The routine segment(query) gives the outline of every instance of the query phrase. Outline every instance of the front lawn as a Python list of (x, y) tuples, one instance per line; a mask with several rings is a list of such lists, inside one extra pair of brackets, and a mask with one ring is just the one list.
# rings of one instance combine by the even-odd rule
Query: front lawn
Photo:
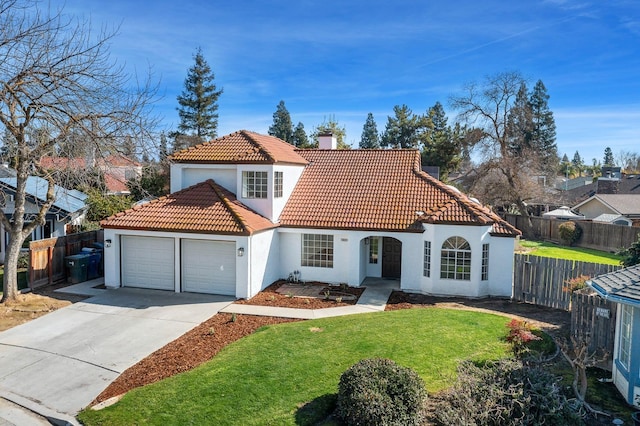
[(458, 362), (465, 359), (481, 360), (501, 358), (508, 355), (508, 347), (504, 340), (507, 320), (501, 316), (468, 311), (432, 308), (393, 311), (298, 322), (266, 327), (247, 337), (228, 346), (209, 362), (191, 371), (130, 392), (117, 404), (99, 411), (84, 410), (78, 417), (86, 425), (174, 424), (237, 424), (241, 425), (294, 424), (315, 424), (331, 413), (340, 374), (360, 359), (374, 357), (391, 358), (399, 364), (415, 369), (425, 381), (428, 391), (433, 392), (447, 388), (453, 382)]
[(545, 257), (557, 258), (571, 260), (593, 263), (616, 265), (620, 265), (621, 257), (611, 253), (591, 249), (574, 247), (568, 247), (546, 242), (524, 240), (520, 240), (516, 249), (516, 253), (522, 253)]

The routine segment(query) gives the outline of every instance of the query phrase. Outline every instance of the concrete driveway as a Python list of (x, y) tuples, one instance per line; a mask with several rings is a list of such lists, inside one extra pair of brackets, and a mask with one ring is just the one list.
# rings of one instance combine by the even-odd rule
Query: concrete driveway
[(0, 333), (0, 397), (24, 406), (51, 419), (70, 420), (126, 369), (209, 318), (232, 301), (231, 297), (125, 288), (106, 290), (101, 294), (71, 305), (24, 324)]

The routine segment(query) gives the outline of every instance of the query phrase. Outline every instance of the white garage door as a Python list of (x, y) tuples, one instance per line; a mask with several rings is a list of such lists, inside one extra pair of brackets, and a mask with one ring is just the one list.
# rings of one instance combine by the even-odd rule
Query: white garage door
[(121, 236), (121, 262), (122, 286), (154, 289), (174, 290), (174, 239), (170, 238), (131, 236)]
[(235, 242), (196, 240), (182, 239), (182, 291), (236, 296), (236, 267)]

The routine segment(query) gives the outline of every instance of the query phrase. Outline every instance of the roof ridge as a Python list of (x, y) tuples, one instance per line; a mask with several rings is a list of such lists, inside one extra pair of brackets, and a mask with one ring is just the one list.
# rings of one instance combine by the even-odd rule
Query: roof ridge
[(243, 219), (235, 210), (228, 198), (224, 193), (223, 188), (218, 185), (213, 179), (208, 179), (203, 183), (209, 184), (216, 194), (220, 200), (225, 206), (231, 214), (238, 225), (246, 232), (252, 235), (252, 229), (247, 225)]
[(270, 162), (275, 163), (277, 162), (273, 154), (265, 147), (255, 138), (255, 135), (259, 135), (257, 133), (251, 132), (247, 130), (241, 130), (240, 132), (244, 134), (251, 143), (258, 147), (258, 149), (266, 155)]

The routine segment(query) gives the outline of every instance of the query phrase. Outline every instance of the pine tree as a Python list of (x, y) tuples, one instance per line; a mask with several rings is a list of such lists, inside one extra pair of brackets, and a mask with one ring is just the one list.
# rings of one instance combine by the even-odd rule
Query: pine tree
[(276, 137), (289, 143), (293, 143), (293, 134), (294, 132), (291, 117), (287, 109), (283, 100), (281, 100), (278, 105), (276, 110), (273, 115), (273, 123), (268, 130), (268, 134)]
[(313, 147), (318, 147), (318, 136), (321, 134), (330, 133), (337, 138), (337, 149), (350, 149), (351, 147), (345, 142), (346, 136), (346, 129), (344, 126), (340, 126), (338, 122), (335, 117), (331, 117), (328, 121), (325, 121), (321, 124), (316, 126), (314, 130), (311, 135), (312, 140), (311, 145)]
[(574, 172), (577, 172), (579, 176), (582, 176), (582, 172), (584, 169), (584, 162), (580, 155), (578, 151), (576, 151), (573, 158), (571, 162)]
[(166, 159), (168, 155), (168, 147), (166, 134), (163, 131), (160, 136), (159, 153), (159, 158), (160, 162), (164, 162)]
[(606, 166), (612, 167), (610, 166), (614, 166), (614, 160), (612, 151), (610, 147), (606, 147), (605, 151), (604, 152), (604, 157), (603, 166), (608, 167)]
[(218, 120), (218, 100), (223, 91), (222, 89), (218, 90), (214, 82), (215, 77), (213, 72), (203, 56), (201, 48), (197, 48), (194, 58), (195, 64), (189, 69), (184, 84), (185, 88), (177, 98), (179, 105), (177, 109), (180, 119), (180, 123), (178, 127), (180, 133), (191, 136), (196, 136), (200, 141), (217, 136)]
[(293, 133), (293, 145), (299, 148), (309, 148), (309, 141), (302, 122), (298, 122)]
[(406, 105), (394, 106), (394, 117), (389, 117), (382, 137), (382, 141), (381, 145), (385, 147), (412, 148), (418, 148), (421, 143), (424, 131), (427, 126), (427, 120), (421, 116), (413, 114), (412, 110)]
[(364, 149), (376, 149), (380, 148), (379, 133), (378, 135), (377, 126), (372, 113), (368, 113), (366, 121), (363, 127), (363, 131), (361, 137), (359, 148)]
[(509, 148), (513, 155), (517, 156), (522, 155), (530, 155), (531, 150), (534, 149), (533, 132), (534, 127), (532, 106), (529, 99), (526, 83), (522, 80), (514, 101), (513, 105), (509, 111), (507, 122), (507, 136), (509, 144)]
[(448, 119), (441, 103), (436, 101), (436, 104), (428, 110), (427, 116), (430, 126), (426, 127), (425, 137), (423, 141), (424, 145), (421, 157), (423, 165), (439, 166), (440, 170), (440, 175), (442, 180), (446, 180), (450, 172), (456, 170), (459, 166), (462, 160), (462, 147), (466, 133), (466, 128), (456, 123), (453, 129), (447, 123)]
[(548, 105), (549, 96), (545, 87), (542, 81), (538, 80), (534, 87), (530, 97), (530, 104), (533, 124), (531, 138), (531, 147), (538, 153), (543, 170), (548, 174), (554, 174), (557, 164), (556, 126), (553, 114)]

